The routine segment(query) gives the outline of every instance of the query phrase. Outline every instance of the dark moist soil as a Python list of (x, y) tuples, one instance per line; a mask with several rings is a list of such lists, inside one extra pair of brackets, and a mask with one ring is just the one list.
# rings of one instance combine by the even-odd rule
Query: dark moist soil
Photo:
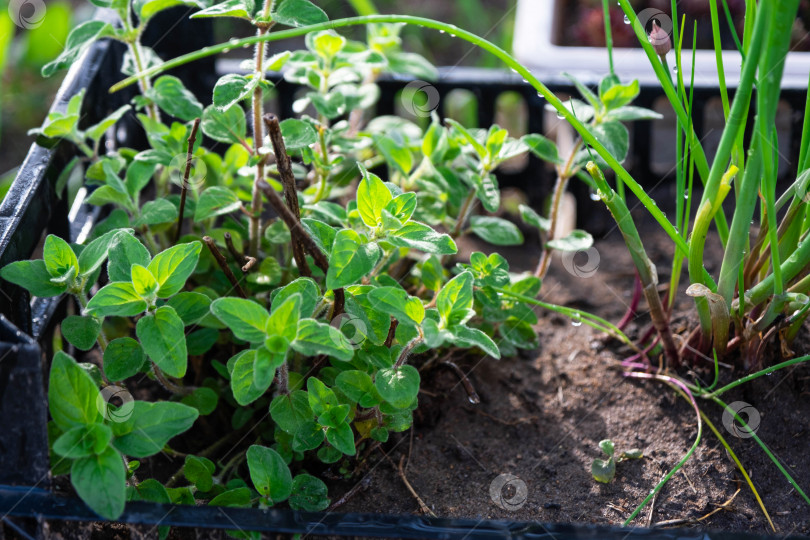
[[(517, 358), (459, 360), (482, 400), (473, 406), (457, 377), (446, 368), (423, 374), (423, 389), (412, 438), (408, 433), (387, 449), (393, 463), (406, 455), (408, 480), (427, 507), (438, 516), (620, 525), (688, 450), (697, 436), (696, 416), (691, 406), (666, 385), (653, 381), (627, 380), (619, 363), (628, 353), (585, 325), (575, 327), (565, 318), (542, 309), (539, 313), (540, 348)], [(682, 526), (773, 534), (751, 491), (718, 439), (704, 426), (703, 440), (689, 461), (658, 494), (652, 514), (647, 506), (631, 524), (640, 527), (675, 521)], [(759, 435), (804, 490), (810, 489), (810, 368), (803, 366), (761, 378), (723, 396), (726, 402), (746, 401), (761, 413)], [(630, 303), (633, 280), (631, 260), (616, 230), (596, 245), (601, 258), (597, 273), (586, 279), (571, 276), (557, 259), (543, 285), (542, 300), (585, 309), (617, 323)], [(752, 478), (780, 535), (810, 533), (810, 508), (753, 440), (736, 438), (723, 427), (721, 407), (705, 400), (699, 404), (724, 436)], [(420, 513), (420, 507), (389, 462), (383, 459), (369, 466), (367, 487), (339, 509), (354, 512)], [(606, 485), (595, 482), (590, 473), (591, 461), (600, 457), (599, 441), (608, 437), (615, 442), (617, 453), (637, 447), (645, 452), (642, 460), (619, 463), (614, 481)], [(491, 498), (490, 487), (500, 474), (514, 475), (526, 484), (527, 502), (516, 511), (502, 510)], [(670, 260), (669, 245), (653, 223), (646, 228), (646, 248), (654, 261)], [(524, 247), (505, 254), (515, 271), (533, 269), (534, 261)], [(707, 269), (717, 273), (719, 242), (707, 245)], [(643, 314), (627, 329), (632, 338), (648, 326), (649, 318)], [(676, 310), (692, 314), (691, 300), (680, 291)], [(797, 355), (809, 354), (807, 336), (793, 344)], [(660, 264), (659, 282), (668, 283), (670, 265)], [(688, 317), (676, 317), (673, 326), (695, 326)], [(516, 495), (515, 488), (505, 488), (502, 497), (507, 501)], [(727, 369), (720, 377), (731, 379)], [(342, 493), (332, 489), (336, 500)]]
[[(620, 525), (658, 482), (681, 459), (695, 440), (697, 425), (693, 408), (668, 387), (658, 382), (623, 378), (620, 362), (630, 351), (586, 326), (572, 326), (570, 319), (539, 309), (539, 349), (501, 360), (471, 356), (452, 358), (468, 375), (482, 402), (473, 405), (455, 373), (446, 368), (432, 368), (422, 373), (423, 385), (413, 431), (393, 436), (383, 448), (388, 459), (378, 449), (358, 464), (353, 479), (330, 481), (330, 495), (335, 502), (360, 485), (335, 511), (419, 515), (422, 510), (397, 473), (396, 466), (404, 456), (407, 479), (428, 509), (439, 516), (522, 521), (592, 523)], [(687, 463), (656, 497), (653, 513), (646, 507), (632, 523), (636, 526), (665, 525), (773, 534), (748, 486), (715, 436), (704, 426), (703, 441)], [(724, 395), (726, 402), (745, 401), (758, 409), (762, 419), (757, 433), (805, 490), (810, 488), (810, 367), (802, 366), (765, 376)], [(630, 258), (616, 230), (595, 244), (601, 259), (597, 272), (589, 279), (570, 275), (556, 258), (543, 285), (542, 300), (588, 310), (615, 323), (620, 320), (630, 301), (634, 278)], [(736, 438), (723, 427), (721, 408), (704, 400), (699, 403), (730, 444), (752, 478), (780, 535), (810, 534), (810, 509), (753, 440)], [(154, 527), (46, 522), (47, 538), (78, 538), (156, 538)], [(641, 448), (645, 458), (618, 464), (615, 479), (607, 485), (595, 482), (590, 473), (591, 460), (601, 457), (597, 442), (608, 437), (615, 442), (617, 452)], [(659, 265), (659, 282), (668, 284), (671, 246), (656, 224), (641, 227), (648, 253)], [(525, 484), (526, 503), (512, 511), (497, 506), (490, 489), (500, 475), (512, 475), (517, 478), (499, 494), (507, 502), (520, 493), (519, 482)], [(500, 249), (516, 273), (534, 268), (538, 252), (525, 247)], [(677, 299), (673, 328), (683, 333), (696, 324), (691, 300), (680, 290)], [(227, 538), (222, 531), (172, 528), (170, 538)], [(706, 249), (707, 269), (716, 274), (721, 254), (717, 239), (710, 239)], [(649, 326), (649, 317), (643, 313), (627, 327), (628, 334), (635, 338)], [(796, 355), (810, 354), (810, 342), (805, 331), (794, 344)], [(174, 463), (156, 461), (148, 465), (156, 476), (176, 468)], [(464, 242), (461, 256), (486, 247)], [(732, 380), (730, 369), (721, 370), (721, 384)], [(321, 471), (324, 478), (339, 478), (336, 470)], [(539, 245), (536, 237), (527, 236), (526, 246)], [(709, 373), (698, 372), (704, 380), (710, 381)], [(6, 538), (17, 537), (6, 527)]]

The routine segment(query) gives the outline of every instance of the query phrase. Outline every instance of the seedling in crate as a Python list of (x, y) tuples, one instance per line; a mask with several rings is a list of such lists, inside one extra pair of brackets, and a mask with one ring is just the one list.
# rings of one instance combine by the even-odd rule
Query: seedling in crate
[(604, 483), (609, 483), (615, 477), (616, 471), (616, 465), (624, 461), (635, 459), (641, 459), (644, 453), (638, 449), (633, 449), (623, 452), (617, 457), (615, 455), (615, 447), (613, 441), (606, 439), (599, 442), (599, 447), (602, 452), (607, 455), (607, 459), (594, 459), (591, 466), (591, 472), (593, 477), (597, 482)]

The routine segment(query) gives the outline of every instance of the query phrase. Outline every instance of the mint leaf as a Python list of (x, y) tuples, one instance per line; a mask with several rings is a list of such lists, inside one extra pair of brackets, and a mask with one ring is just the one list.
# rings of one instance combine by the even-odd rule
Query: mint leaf
[(66, 340), (80, 350), (87, 351), (91, 349), (95, 344), (101, 328), (101, 323), (96, 319), (92, 317), (74, 315), (68, 317), (61, 322), (61, 331)]
[(53, 359), (49, 376), (48, 397), (50, 414), (57, 426), (66, 431), (76, 426), (92, 424), (101, 422), (101, 415), (97, 402), (99, 395), (98, 388), (89, 374), (77, 364), (75, 360), (59, 350)]
[(470, 227), (475, 234), (484, 240), (492, 244), (501, 246), (518, 245), (522, 244), (524, 240), (522, 234), (516, 225), (509, 221), (504, 219), (492, 216), (472, 216), (470, 219)]
[(90, 300), (87, 306), (87, 312), (97, 317), (116, 316), (134, 316), (144, 312), (147, 308), (147, 304), (135, 290), (131, 282), (113, 282), (100, 289)]
[(258, 493), (276, 503), (286, 500), (292, 492), (292, 475), (284, 459), (273, 449), (253, 444), (247, 451), (246, 455), (251, 480)]
[(238, 210), (242, 207), (242, 203), (233, 191), (225, 187), (219, 186), (213, 186), (208, 188), (201, 194), (196, 206), (194, 217), (195, 222), (230, 213)]
[(136, 326), (136, 334), (149, 358), (165, 373), (172, 377), (181, 378), (185, 375), (187, 368), (187, 348), (183, 322), (170, 306), (159, 307), (153, 314), (148, 314), (140, 319)]
[(76, 276), (79, 272), (79, 266), (77, 257), (68, 243), (60, 237), (51, 234), (47, 236), (44, 244), (43, 257), (47, 271), (54, 278), (60, 278), (72, 270)]
[(327, 289), (335, 289), (342, 288), (357, 282), (364, 276), (370, 273), (381, 256), (381, 251), (377, 243), (365, 243), (357, 232), (351, 229), (342, 229), (336, 235), (330, 256), (326, 282)]
[(146, 360), (146, 355), (139, 342), (129, 336), (115, 339), (109, 343), (103, 355), (103, 364), (104, 372), (111, 381), (121, 381), (133, 376), (138, 373)]
[(442, 320), (448, 328), (461, 323), (469, 318), (471, 309), (473, 304), (473, 284), (474, 280), (473, 276), (470, 272), (465, 271), (454, 278), (444, 285), (437, 295), (436, 305)]
[(51, 275), (47, 270), (44, 260), (29, 260), (13, 262), (0, 269), (0, 276), (7, 281), (24, 288), (33, 296), (43, 298), (57, 296), (64, 293), (67, 287), (67, 283), (55, 283), (51, 282)]
[(70, 475), (72, 484), (78, 495), (94, 512), (107, 519), (116, 520), (123, 512), (126, 499), (126, 472), (123, 460), (120, 454), (112, 447), (108, 447), (102, 454), (80, 458), (73, 462)]
[(311, 512), (317, 512), (326, 509), (330, 503), (327, 486), (319, 479), (307, 474), (299, 474), (293, 479), (291, 496), (289, 498), (290, 507), (295, 510), (299, 510)]
[(381, 287), (372, 290), (368, 295), (369, 300), (374, 309), (389, 314), (401, 322), (420, 324), (424, 318), (425, 314), (424, 306), (419, 298), (411, 296), (403, 289), (396, 287)]
[(269, 315), (263, 307), (252, 301), (240, 298), (226, 297), (213, 301), (210, 308), (212, 313), (230, 329), (237, 338), (249, 342), (258, 343), (263, 342), (266, 336), (265, 329), (269, 320)]
[(440, 255), (449, 255), (457, 253), (457, 246), (453, 240), (449, 235), (437, 232), (428, 225), (414, 221), (410, 221), (403, 226), (398, 230), (391, 232), (385, 240), (398, 247), (404, 247), (417, 249), (426, 253)]
[(111, 281), (129, 281), (131, 277), (131, 268), (132, 264), (139, 264), (143, 266), (147, 266), (151, 260), (151, 256), (147, 248), (138, 239), (128, 234), (120, 236), (115, 244), (110, 247), (107, 268), (108, 275)]
[(345, 362), (351, 361), (354, 355), (354, 349), (351, 343), (339, 328), (310, 319), (302, 319), (299, 324), (296, 338), (291, 344), (293, 349), (307, 356), (313, 356), (324, 354)]
[(420, 380), (419, 372), (412, 366), (408, 365), (404, 365), (398, 368), (393, 367), (389, 368), (380, 369), (375, 376), (375, 387), (385, 401), (389, 403), (397, 409), (402, 409), (411, 405), (416, 398), (419, 390)]
[(380, 178), (361, 167), (363, 178), (358, 186), (356, 196), (357, 208), (364, 223), (372, 229), (377, 227), (382, 215), (382, 210), (391, 202), (393, 198), (389, 189)]
[(153, 403), (141, 401), (135, 401), (130, 418), (123, 423), (116, 426), (116, 437), (112, 444), (119, 450), (126, 455), (138, 458), (148, 457), (161, 451), (170, 439), (184, 432), (190, 428), (199, 415), (197, 410), (184, 404), (173, 402), (159, 402)]
[(328, 17), (324, 11), (308, 0), (283, 0), (272, 14), (273, 20), (280, 24), (295, 27), (303, 27), (328, 21)]
[(159, 284), (158, 297), (167, 298), (179, 292), (185, 285), (186, 281), (196, 267), (200, 256), (201, 244), (198, 240), (190, 243), (176, 245), (156, 255), (147, 267)]

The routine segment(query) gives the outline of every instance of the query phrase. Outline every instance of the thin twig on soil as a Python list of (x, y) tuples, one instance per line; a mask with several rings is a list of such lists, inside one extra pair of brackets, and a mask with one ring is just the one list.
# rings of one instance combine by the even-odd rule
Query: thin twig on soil
[(470, 403), (475, 404), (480, 404), (480, 398), (471, 382), (467, 376), (459, 366), (450, 360), (445, 360), (439, 364), (449, 368), (454, 372), (459, 379), (467, 394)]

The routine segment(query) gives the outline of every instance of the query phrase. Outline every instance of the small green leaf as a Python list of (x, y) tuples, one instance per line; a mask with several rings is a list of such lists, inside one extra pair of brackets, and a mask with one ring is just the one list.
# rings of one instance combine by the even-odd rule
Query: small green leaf
[(272, 19), (279, 24), (295, 27), (303, 27), (328, 21), (328, 17), (324, 11), (308, 0), (283, 0), (272, 14)]
[(83, 248), (78, 258), (79, 272), (79, 276), (88, 276), (97, 270), (108, 256), (109, 251), (121, 242), (130, 242), (123, 237), (138, 241), (131, 235), (131, 229), (127, 230), (113, 230), (106, 233), (93, 240)]
[(469, 130), (456, 121), (448, 118), (444, 121), (454, 128), (457, 132), (461, 134), (464, 140), (472, 146), (480, 159), (485, 159), (487, 156), (487, 148), (480, 142), (476, 138)]
[(554, 164), (561, 163), (557, 147), (553, 141), (539, 134), (529, 134), (522, 137), (521, 141), (526, 144), (531, 152), (536, 156), (544, 161)]
[(201, 244), (198, 240), (190, 243), (176, 245), (156, 255), (147, 267), (159, 284), (158, 298), (167, 298), (179, 292), (185, 285), (186, 281), (196, 267), (200, 256)]
[(522, 244), (524, 240), (522, 234), (516, 225), (511, 222), (504, 219), (492, 216), (472, 216), (470, 219), (470, 227), (475, 234), (484, 240), (492, 244), (501, 246), (518, 245)]
[(49, 77), (60, 70), (68, 67), (76, 61), (79, 57), (95, 40), (112, 32), (112, 27), (110, 24), (100, 20), (93, 20), (80, 24), (73, 29), (68, 36), (63, 52), (54, 60), (45, 65), (42, 69), (42, 76)]
[(187, 368), (187, 348), (183, 322), (170, 306), (159, 307), (153, 314), (148, 314), (137, 321), (136, 329), (137, 336), (149, 358), (164, 372), (171, 377), (181, 378), (185, 375)]
[(312, 125), (304, 121), (290, 118), (281, 122), (280, 126), (286, 149), (289, 151), (296, 151), (316, 143), (318, 139), (318, 135)]
[(389, 188), (376, 175), (369, 173), (362, 167), (363, 178), (358, 186), (356, 198), (357, 202), (357, 208), (364, 223), (371, 228), (376, 228), (381, 217), (383, 210), (393, 198)]
[(5, 280), (15, 284), (24, 288), (33, 296), (43, 298), (57, 296), (65, 292), (67, 287), (66, 283), (55, 283), (51, 282), (51, 276), (48, 272), (44, 261), (40, 259), (13, 262), (0, 269), (0, 274)]
[(523, 222), (531, 226), (535, 227), (541, 231), (549, 231), (551, 226), (550, 220), (541, 216), (532, 208), (526, 205), (520, 204), (519, 209), (520, 215)]
[(153, 225), (172, 222), (176, 221), (178, 216), (178, 208), (168, 200), (164, 199), (159, 199), (145, 203), (140, 210), (140, 216), (133, 223), (133, 227), (140, 227), (146, 225)]
[(108, 426), (99, 423), (82, 426), (77, 426), (62, 434), (53, 444), (53, 452), (63, 457), (70, 459), (74, 459), (101, 454), (108, 448), (113, 435), (111, 430)]
[(136, 263), (146, 267), (149, 264), (151, 257), (148, 250), (138, 239), (131, 235), (127, 234), (119, 237), (117, 243), (110, 248), (107, 269), (108, 275), (111, 281), (128, 281), (131, 277), (131, 266)]
[(293, 294), (277, 305), (273, 306), (273, 310), (266, 322), (265, 331), (267, 335), (283, 337), (288, 342), (292, 342), (296, 337), (298, 330), (300, 316), (301, 296), (298, 294)]
[(85, 132), (86, 137), (94, 141), (98, 141), (104, 134), (108, 130), (116, 124), (121, 117), (131, 109), (130, 105), (123, 105), (96, 124), (86, 129)]
[(214, 389), (203, 386), (195, 389), (192, 393), (185, 396), (181, 399), (182, 403), (197, 409), (200, 415), (209, 415), (215, 410), (219, 401), (219, 394)]
[(225, 187), (219, 186), (212, 186), (204, 190), (197, 202), (193, 221), (198, 222), (213, 217), (230, 213), (238, 210), (242, 207), (242, 203), (233, 191)]
[(237, 507), (248, 508), (251, 504), (251, 491), (245, 487), (240, 487), (223, 492), (212, 499), (208, 504), (211, 506), (216, 506)]
[(626, 85), (616, 84), (607, 89), (601, 96), (602, 101), (604, 105), (608, 110), (612, 109), (616, 109), (629, 104), (640, 94), (639, 80), (635, 80), (631, 83)]
[(330, 503), (327, 486), (319, 479), (307, 474), (299, 474), (293, 479), (292, 486), (292, 490), (289, 500), (290, 507), (295, 510), (314, 512), (318, 512), (327, 508)]
[(440, 316), (446, 327), (450, 327), (460, 323), (469, 318), (469, 313), (473, 304), (473, 285), (474, 279), (472, 273), (465, 271), (446, 283), (439, 292), (437, 296), (436, 303)]
[(375, 386), (378, 391), (384, 400), (396, 408), (401, 409), (405, 408), (412, 404), (416, 398), (419, 390), (420, 382), (419, 372), (412, 366), (408, 365), (404, 365), (398, 368), (385, 368), (378, 371), (375, 377)]
[(258, 386), (255, 384), (254, 369), (256, 354), (256, 350), (246, 350), (236, 355), (233, 365), (230, 384), (233, 395), (239, 405), (246, 406), (262, 396), (269, 386), (272, 381), (266, 381), (266, 386)]
[(252, 10), (248, 10), (245, 4), (242, 0), (225, 0), (225, 1), (194, 13), (189, 18), (227, 17), (241, 18), (249, 20), (252, 18)]
[(134, 316), (144, 312), (147, 308), (147, 304), (135, 290), (131, 282), (113, 282), (100, 289), (90, 300), (87, 306), (87, 312), (96, 317), (119, 316)]
[(604, 117), (604, 121), (625, 121), (648, 120), (652, 120), (663, 119), (663, 115), (655, 111), (637, 106), (625, 106), (619, 108), (610, 110)]
[(297, 351), (307, 356), (315, 356), (321, 354), (327, 355), (335, 359), (348, 362), (354, 357), (354, 348), (346, 336), (337, 328), (331, 325), (321, 323), (313, 319), (303, 319), (299, 322), (297, 335), (291, 346)]
[(226, 110), (251, 95), (258, 84), (260, 79), (256, 78), (249, 78), (243, 75), (235, 74), (226, 74), (218, 80), (214, 88), (213, 95), (213, 104), (222, 111)]
[(464, 325), (457, 325), (451, 329), (454, 338), (454, 342), (458, 345), (469, 347), (478, 347), (487, 354), (495, 358), (501, 358), (500, 352), (494, 341), (484, 332), (476, 328), (468, 327)]
[(287, 395), (281, 394), (275, 397), (270, 406), (270, 413), (273, 420), (278, 426), (282, 430), (290, 434), (295, 434), (302, 425), (313, 417), (313, 413), (309, 405), (308, 394), (301, 390), (296, 390)]
[(381, 250), (375, 242), (365, 243), (357, 232), (351, 229), (342, 229), (336, 235), (330, 256), (326, 282), (327, 289), (336, 289), (357, 283), (360, 279), (370, 273), (381, 256)]
[(599, 442), (598, 446), (604, 453), (610, 457), (613, 457), (615, 452), (615, 446), (612, 440), (606, 439)]
[(276, 290), (272, 300), (271, 312), (275, 310), (277, 306), (283, 305), (287, 298), (297, 294), (301, 297), (300, 311), (303, 317), (311, 317), (321, 297), (320, 291), (317, 284), (312, 278), (306, 277), (300, 277), (280, 289)]
[(70, 245), (64, 240), (57, 236), (51, 234), (46, 237), (43, 252), (43, 257), (48, 273), (54, 278), (62, 277), (72, 269), (77, 275), (79, 271), (78, 259)]
[(258, 493), (276, 503), (286, 500), (292, 492), (292, 475), (284, 459), (273, 449), (253, 444), (247, 451), (246, 455), (251, 480)]
[(626, 158), (629, 148), (629, 133), (626, 127), (617, 121), (610, 121), (587, 127), (590, 132), (607, 150), (614, 158), (621, 162)]
[(374, 385), (370, 375), (365, 372), (357, 370), (349, 370), (340, 373), (337, 377), (335, 382), (337, 387), (348, 397), (357, 403), (366, 395), (374, 391)]
[(139, 264), (133, 264), (131, 268), (131, 279), (133, 287), (136, 293), (145, 299), (152, 297), (153, 299), (159, 287), (158, 282), (148, 269)]
[(189, 326), (197, 323), (210, 312), (211, 299), (205, 295), (197, 292), (181, 292), (169, 299), (167, 304), (171, 306), (182, 320), (185, 326)]
[(244, 140), (246, 135), (246, 123), (244, 111), (240, 106), (231, 107), (225, 111), (221, 111), (212, 104), (203, 111), (201, 127), (204, 134), (219, 142), (226, 143), (238, 143)]
[(589, 232), (581, 230), (573, 230), (567, 237), (551, 240), (545, 244), (548, 248), (566, 252), (574, 252), (589, 249), (593, 244), (593, 239)]
[(310, 408), (316, 416), (320, 416), (327, 412), (331, 408), (339, 406), (340, 404), (334, 392), (321, 381), (315, 377), (310, 377), (307, 381), (307, 391)]
[(326, 439), (332, 446), (341, 452), (346, 455), (352, 456), (356, 454), (355, 444), (353, 431), (348, 423), (344, 422), (336, 427), (328, 427), (326, 430)]
[(609, 483), (615, 476), (616, 468), (614, 458), (609, 458), (606, 460), (596, 459), (592, 462), (591, 471), (593, 478), (600, 483)]
[(635, 448), (624, 452), (623, 451), (620, 457), (622, 459), (639, 459), (643, 458), (643, 450)]
[(183, 473), (187, 480), (196, 486), (198, 491), (204, 493), (210, 491), (213, 486), (213, 474), (215, 470), (215, 464), (209, 459), (192, 455), (187, 455), (184, 462)]
[(146, 359), (146, 355), (141, 346), (135, 339), (128, 337), (122, 337), (114, 340), (109, 343), (103, 355), (103, 364), (104, 372), (111, 381), (121, 381), (133, 376), (139, 372)]
[(119, 435), (114, 439), (113, 444), (116, 448), (126, 455), (138, 458), (148, 457), (161, 451), (170, 439), (188, 430), (200, 414), (196, 409), (179, 403), (166, 401), (153, 403), (141, 401), (135, 401), (130, 418), (123, 423), (119, 429), (125, 430), (124, 434)]
[(158, 78), (154, 83), (153, 89), (154, 100), (160, 108), (169, 114), (183, 121), (188, 122), (201, 117), (203, 113), (203, 108), (192, 92), (186, 89), (182, 82), (175, 76), (165, 75)]
[(263, 307), (256, 303), (246, 299), (227, 297), (215, 300), (211, 305), (211, 312), (231, 330), (237, 338), (250, 342), (257, 343), (263, 342), (266, 336), (265, 329), (270, 316)]
[(79, 349), (85, 351), (90, 350), (95, 344), (101, 328), (101, 323), (96, 319), (92, 317), (74, 315), (68, 317), (61, 322), (61, 331), (66, 340)]
[(428, 225), (414, 221), (410, 221), (398, 230), (390, 233), (386, 239), (392, 244), (398, 247), (406, 247), (416, 249), (426, 253), (440, 255), (449, 255), (457, 253), (457, 247), (453, 239), (449, 235), (437, 232)]
[(411, 296), (403, 289), (398, 287), (381, 287), (372, 290), (368, 296), (372, 306), (377, 310), (389, 314), (401, 322), (420, 324), (424, 318), (425, 314), (424, 306), (419, 298)]
[(86, 504), (95, 512), (106, 519), (115, 520), (123, 513), (126, 499), (126, 471), (122, 457), (114, 448), (109, 447), (99, 455), (85, 457), (75, 460), (71, 467), (71, 482), (77, 493)]

